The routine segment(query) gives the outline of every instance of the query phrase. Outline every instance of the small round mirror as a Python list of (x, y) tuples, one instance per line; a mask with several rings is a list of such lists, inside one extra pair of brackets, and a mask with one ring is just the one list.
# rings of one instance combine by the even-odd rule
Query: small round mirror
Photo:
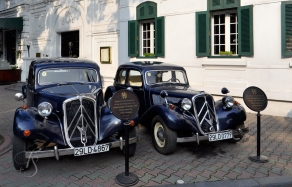
[(160, 96), (163, 98), (167, 97), (168, 95), (167, 91), (163, 90), (160, 92)]
[(221, 90), (222, 95), (223, 94), (225, 94), (229, 93), (229, 90), (227, 88), (223, 87)]
[(21, 93), (16, 93), (15, 95), (15, 99), (16, 101), (20, 101), (23, 100), (23, 94)]

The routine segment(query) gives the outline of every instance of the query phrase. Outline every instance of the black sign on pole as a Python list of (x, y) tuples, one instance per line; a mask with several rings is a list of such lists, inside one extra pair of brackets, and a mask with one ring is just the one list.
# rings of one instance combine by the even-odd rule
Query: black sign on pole
[(251, 161), (263, 163), (268, 162), (268, 157), (265, 156), (260, 154), (260, 144), (261, 128), (261, 124), (260, 115), (261, 117), (260, 111), (263, 111), (267, 106), (268, 101), (266, 95), (261, 89), (254, 86), (253, 86), (246, 88), (243, 94), (243, 99), (247, 107), (252, 110), (256, 112), (257, 112), (257, 154), (250, 155), (249, 158)]
[(139, 109), (139, 102), (138, 98), (132, 91), (128, 90), (118, 90), (112, 97), (110, 101), (110, 108), (113, 114), (113, 115), (122, 120), (126, 120), (126, 122), (124, 122), (125, 128), (126, 137), (125, 138), (125, 172), (121, 173), (120, 174), (116, 176), (116, 181), (119, 185), (126, 186), (131, 186), (137, 184), (139, 180), (138, 176), (133, 173), (129, 172), (129, 124), (130, 126), (129, 120), (133, 119), (137, 114)]

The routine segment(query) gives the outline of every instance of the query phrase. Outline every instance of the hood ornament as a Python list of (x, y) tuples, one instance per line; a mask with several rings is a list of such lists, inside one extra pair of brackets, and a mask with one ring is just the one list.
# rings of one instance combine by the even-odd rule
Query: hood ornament
[(85, 147), (87, 142), (87, 137), (86, 133), (87, 129), (87, 126), (83, 127), (81, 127), (77, 126), (77, 127), (80, 132), (81, 142)]

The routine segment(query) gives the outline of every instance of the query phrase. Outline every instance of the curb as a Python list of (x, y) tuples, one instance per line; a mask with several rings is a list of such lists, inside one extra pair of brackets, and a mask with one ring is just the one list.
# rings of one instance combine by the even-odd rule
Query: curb
[(8, 134), (8, 132), (2, 131), (1, 133), (2, 137), (3, 135), (4, 141), (0, 146), (0, 156), (4, 155), (6, 153), (10, 150), (11, 150), (12, 146), (11, 143), (12, 145), (12, 138), (6, 134)]
[(161, 185), (158, 187), (172, 187), (176, 186), (187, 187), (218, 187), (222, 186), (227, 187), (291, 187), (292, 185), (292, 180), (291, 176), (278, 176), (274, 177), (270, 177), (254, 178), (250, 179), (232, 180), (225, 180), (219, 181), (205, 182), (189, 183), (181, 184)]

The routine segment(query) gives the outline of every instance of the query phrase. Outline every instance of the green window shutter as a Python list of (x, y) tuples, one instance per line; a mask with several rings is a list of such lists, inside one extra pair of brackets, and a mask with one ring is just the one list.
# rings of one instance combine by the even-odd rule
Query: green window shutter
[(224, 7), (224, 0), (208, 0), (208, 10), (214, 10), (223, 9)]
[(210, 54), (210, 31), (209, 16), (209, 12), (207, 11), (203, 11), (205, 12), (196, 12), (196, 55), (200, 57), (205, 56), (209, 56)]
[(131, 20), (133, 21), (128, 21), (128, 56), (130, 57), (134, 57), (138, 56), (138, 41), (139, 43), (138, 38), (138, 22), (135, 20)]
[(285, 57), (291, 57), (292, 55), (292, 3), (291, 1), (289, 2), (282, 2), (281, 5), (281, 48), (282, 56)]
[(165, 40), (164, 17), (157, 17), (155, 20), (155, 56), (159, 56), (163, 57), (165, 53), (164, 54), (165, 48), (164, 46)]
[(240, 0), (224, 0), (224, 8), (231, 8), (240, 7)]
[(139, 20), (155, 18), (157, 15), (157, 4), (153, 2), (148, 1), (143, 3), (141, 3), (138, 7), (137, 5), (136, 12), (136, 19)]
[(239, 51), (239, 55), (246, 56), (253, 56), (254, 51), (253, 48), (253, 6), (252, 5), (248, 6), (238, 7), (238, 39), (239, 39), (238, 43)]
[(152, 2), (148, 2), (147, 5), (147, 19), (152, 18), (153, 18), (157, 17), (157, 7), (156, 3)]

